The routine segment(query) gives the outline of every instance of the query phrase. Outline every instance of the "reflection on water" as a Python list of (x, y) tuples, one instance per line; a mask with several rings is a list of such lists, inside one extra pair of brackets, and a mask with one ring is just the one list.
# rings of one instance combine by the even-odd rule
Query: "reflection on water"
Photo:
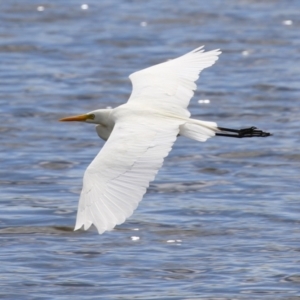
[[(93, 1), (78, 4), (68, 0), (63, 3), (30, 1), (2, 2), (0, 13), (0, 48), (1, 58), (0, 71), (1, 115), (0, 136), (1, 160), (0, 261), (1, 266), (0, 299), (99, 299), (264, 299), (300, 299), (299, 238), (300, 234), (299, 177), (299, 66), (299, 2), (259, 1), (207, 1), (162, 2), (156, 1), (141, 2)], [(204, 44), (208, 50), (220, 47), (223, 53), (215, 66), (204, 71), (200, 80), (200, 87), (189, 106), (194, 117), (218, 122), (221, 126), (242, 128), (254, 125), (275, 134), (267, 139), (233, 140), (219, 137), (202, 143), (179, 138), (156, 179), (138, 209), (129, 220), (112, 231), (99, 236), (94, 228), (87, 232), (73, 231), (83, 172), (104, 143), (98, 139), (93, 127), (86, 124), (62, 124), (57, 121), (60, 117), (87, 112), (97, 108), (118, 106), (129, 98), (131, 86), (127, 76), (135, 71), (180, 55)]]

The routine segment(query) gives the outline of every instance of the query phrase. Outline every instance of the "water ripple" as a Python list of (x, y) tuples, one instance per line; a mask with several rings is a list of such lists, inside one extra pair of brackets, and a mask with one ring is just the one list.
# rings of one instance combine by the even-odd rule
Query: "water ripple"
[[(299, 146), (299, 34), (299, 1), (264, 1), (210, 1), (151, 1), (92, 1), (79, 3), (69, 0), (61, 2), (24, 1), (2, 1), (0, 13), (0, 51), (1, 55), (0, 76), (1, 110), (2, 122), (0, 126), (1, 167), (0, 172), (1, 199), (0, 222), (0, 299), (7, 299), (130, 299), (215, 300), (300, 299), (299, 236), (300, 195), (299, 176), (300, 163)], [(210, 50), (220, 47), (223, 53), (216, 65), (203, 72), (190, 107), (193, 117), (217, 122), (222, 127), (242, 128), (256, 126), (274, 133), (269, 139), (238, 139), (214, 138), (202, 144), (179, 137), (161, 170), (134, 214), (123, 224), (100, 236), (93, 226), (90, 231), (73, 231), (84, 171), (103, 145), (89, 124), (62, 124), (57, 120), (65, 116), (84, 113), (97, 108), (114, 107), (125, 102), (130, 94), (131, 86), (128, 75), (140, 69), (178, 56), (203, 44)]]

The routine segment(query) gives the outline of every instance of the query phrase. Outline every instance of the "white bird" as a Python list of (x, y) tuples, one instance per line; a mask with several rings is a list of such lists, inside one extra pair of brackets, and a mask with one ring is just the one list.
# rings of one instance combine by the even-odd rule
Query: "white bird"
[(78, 209), (75, 230), (79, 229), (83, 226), (86, 231), (93, 223), (100, 234), (107, 230), (112, 230), (115, 226), (123, 223), (134, 211), (143, 197), (150, 183), (154, 178), (179, 135), (203, 142), (214, 136), (244, 137), (263, 136), (269, 136), (269, 133), (258, 130), (254, 127), (238, 130), (218, 127), (217, 123), (193, 119), (190, 118), (190, 113), (187, 108), (196, 88), (195, 82), (198, 78), (201, 71), (213, 65), (221, 52), (219, 48), (205, 53), (202, 46), (180, 57), (142, 70), (134, 73), (129, 76), (133, 86), (131, 95), (127, 103), (113, 109), (100, 109), (78, 116), (64, 118), (60, 121), (83, 121), (89, 123), (97, 124), (96, 130), (100, 138), (107, 141), (99, 153), (85, 171)]

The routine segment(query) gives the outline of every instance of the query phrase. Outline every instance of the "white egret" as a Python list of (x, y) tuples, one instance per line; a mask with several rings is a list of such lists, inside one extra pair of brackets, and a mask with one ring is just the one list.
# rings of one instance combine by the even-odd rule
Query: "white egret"
[(96, 130), (100, 138), (107, 141), (99, 153), (85, 171), (78, 209), (75, 230), (79, 229), (83, 226), (86, 231), (93, 223), (100, 234), (107, 230), (111, 230), (117, 225), (123, 223), (134, 211), (146, 192), (149, 185), (162, 165), (164, 159), (170, 151), (178, 135), (187, 137), (202, 142), (214, 136), (225, 136), (241, 138), (248, 137), (265, 137), (271, 134), (258, 130), (254, 127), (238, 130), (218, 127), (218, 123), (192, 119), (187, 108), (196, 88), (195, 82), (202, 70), (214, 64), (221, 52), (217, 49), (205, 53), (202, 46), (180, 57), (145, 69), (134, 73), (129, 76), (133, 86), (131, 95), (127, 103), (113, 109), (99, 109), (83, 115), (64, 118), (60, 121), (83, 121), (89, 123), (97, 124)]

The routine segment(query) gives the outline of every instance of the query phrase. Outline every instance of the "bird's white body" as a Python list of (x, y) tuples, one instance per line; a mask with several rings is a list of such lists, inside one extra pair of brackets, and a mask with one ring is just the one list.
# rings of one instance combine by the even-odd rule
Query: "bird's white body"
[[(125, 104), (113, 109), (99, 109), (90, 113), (97, 113), (97, 116), (102, 120), (91, 120), (87, 122), (97, 124), (96, 129), (99, 137), (104, 140), (107, 141), (114, 127), (116, 120), (121, 120), (122, 116), (131, 116), (131, 119), (134, 120), (136, 116), (153, 117), (158, 117), (160, 116), (166, 119), (175, 119), (183, 121), (179, 128), (179, 135), (187, 137), (195, 140), (202, 141), (206, 141), (210, 137), (214, 136), (214, 133), (218, 131), (216, 122), (211, 122), (198, 120), (169, 114), (166, 112), (156, 111), (152, 109), (148, 109), (144, 107), (140, 107), (133, 106), (129, 104)], [(207, 131), (202, 135), (202, 131), (206, 129)]]
[[(94, 223), (99, 233), (113, 229), (115, 225), (123, 223), (133, 212), (145, 193), (149, 185), (162, 165), (164, 159), (171, 149), (178, 135), (204, 142), (219, 130), (216, 123), (191, 119), (187, 107), (196, 87), (195, 82), (202, 70), (214, 64), (221, 52), (217, 50), (204, 52), (201, 47), (176, 59), (165, 62), (129, 75), (133, 85), (132, 93), (127, 103), (114, 109), (101, 109), (88, 113), (84, 121), (97, 124), (96, 129), (99, 136), (107, 142), (89, 166), (84, 174), (82, 191), (80, 197), (75, 230), (82, 227), (86, 230)], [(70, 118), (62, 120), (76, 120)]]

